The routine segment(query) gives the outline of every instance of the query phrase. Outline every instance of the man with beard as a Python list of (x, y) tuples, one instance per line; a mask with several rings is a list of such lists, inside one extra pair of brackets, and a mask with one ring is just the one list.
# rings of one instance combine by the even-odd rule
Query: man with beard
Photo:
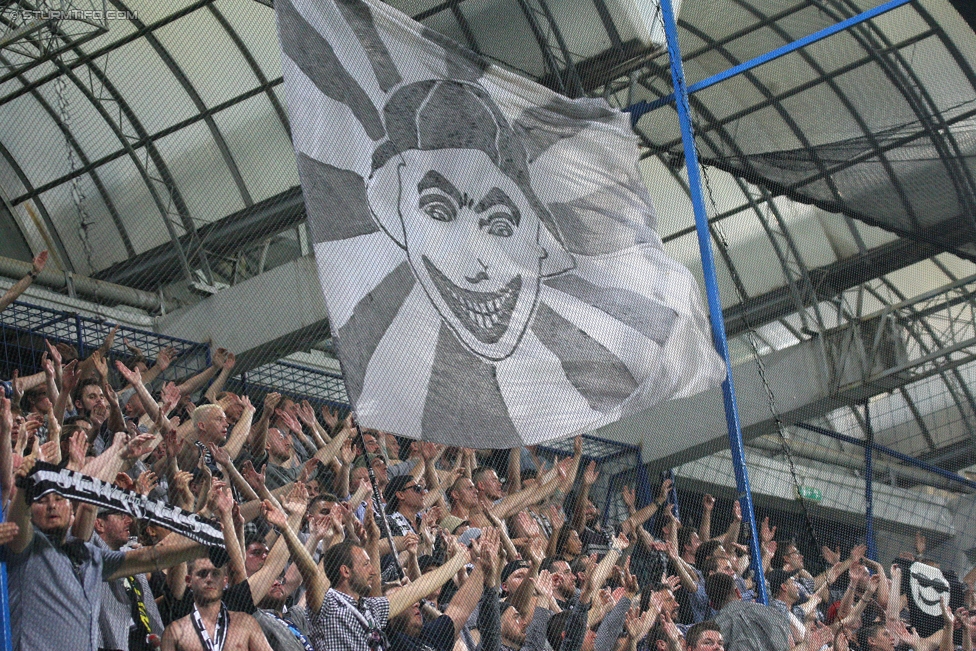
[[(153, 593), (143, 573), (102, 583), (102, 606), (99, 615), (99, 622), (102, 638), (100, 648), (130, 651), (144, 651), (152, 648), (152, 641), (158, 642), (164, 627)], [(106, 509), (100, 509), (94, 524), (95, 535), (91, 539), (94, 544), (104, 550), (118, 551), (129, 542), (132, 519), (130, 515)]]
[(172, 623), (164, 632), (161, 647), (163, 651), (270, 651), (270, 647), (256, 620), (246, 613), (229, 611), (222, 601), (226, 580), (225, 569), (214, 567), (208, 559), (201, 559), (188, 564), (187, 584), (193, 595), (194, 609), (190, 614)]
[[(52, 648), (52, 640), (63, 651), (94, 651), (99, 645), (98, 613), (101, 607), (101, 582), (128, 577), (158, 569), (164, 569), (208, 554), (205, 547), (183, 538), (164, 541), (158, 545), (125, 552), (106, 550), (77, 539), (67, 539), (73, 515), (72, 503), (56, 493), (47, 493), (29, 505), (23, 489), (17, 488), (12, 497), (8, 519), (17, 525), (18, 534), (0, 547), (0, 560), (7, 562), (10, 597), (11, 629), (14, 648), (24, 651)], [(16, 477), (22, 480), (30, 474), (35, 460), (28, 456), (17, 470)], [(28, 625), (28, 621), (46, 623), (43, 627)]]

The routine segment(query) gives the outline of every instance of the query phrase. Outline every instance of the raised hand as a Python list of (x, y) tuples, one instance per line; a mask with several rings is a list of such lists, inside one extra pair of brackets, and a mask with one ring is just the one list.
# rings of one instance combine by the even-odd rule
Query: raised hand
[(864, 544), (860, 544), (851, 549), (850, 557), (849, 557), (851, 564), (858, 563), (860, 562), (866, 553), (868, 547)]
[(284, 513), (278, 509), (268, 500), (265, 500), (261, 502), (262, 515), (266, 521), (276, 527), (283, 528), (287, 526), (287, 519)]
[(366, 544), (378, 544), (381, 537), (380, 528), (377, 522), (372, 508), (368, 504), (367, 506), (363, 522), (363, 526)]
[(596, 469), (596, 462), (591, 460), (583, 474), (583, 482), (585, 486), (591, 486), (595, 484), (599, 477), (599, 473)]
[(624, 502), (628, 509), (632, 510), (636, 509), (636, 493), (635, 489), (629, 486), (624, 486), (622, 490), (622, 498)]
[(312, 457), (302, 465), (302, 469), (298, 478), (296, 481), (303, 484), (308, 481), (311, 476), (313, 475), (316, 468), (321, 461), (317, 457)]
[(212, 365), (218, 369), (222, 368), (228, 357), (228, 352), (226, 348), (218, 347), (212, 354)]
[(291, 515), (302, 514), (306, 511), (309, 499), (308, 492), (303, 482), (296, 482), (290, 492), (284, 497), (283, 504), (286, 511)]
[(135, 484), (131, 477), (127, 473), (123, 472), (119, 472), (116, 476), (114, 482), (115, 484), (124, 490), (134, 490)]
[(339, 422), (338, 417), (339, 413), (338, 410), (334, 411), (327, 405), (323, 405), (321, 409), (321, 414), (327, 427), (330, 431), (334, 431)]
[(161, 392), (161, 399), (160, 410), (164, 415), (170, 413), (179, 403), (182, 397), (181, 391), (174, 382), (168, 382), (163, 385)]
[(193, 476), (190, 472), (181, 470), (174, 474), (172, 484), (177, 491), (184, 492), (189, 490), (189, 484), (192, 480)]
[(232, 370), (236, 363), (236, 356), (232, 351), (227, 351), (225, 358), (221, 366), (222, 370)]
[(288, 413), (277, 409), (274, 414), (279, 417), (291, 431), (297, 434), (302, 434), (303, 432), (301, 424), (295, 417)]
[(297, 410), (298, 418), (309, 427), (313, 427), (317, 422), (314, 410), (308, 400), (302, 400), (302, 401)]
[(147, 434), (140, 434), (130, 439), (125, 445), (119, 453), (121, 458), (125, 460), (136, 459), (152, 451), (155, 438), (153, 434), (145, 433)]
[(673, 486), (673, 482), (669, 477), (663, 481), (659, 490), (658, 499), (659, 501), (666, 502), (669, 496)]
[(266, 394), (264, 401), (264, 414), (271, 415), (281, 400), (282, 397), (280, 393), (274, 392)]
[(560, 529), (566, 523), (566, 518), (559, 506), (555, 504), (550, 504), (546, 510), (546, 515), (548, 518), (554, 532)]
[(705, 511), (713, 511), (715, 504), (715, 499), (712, 495), (706, 494), (703, 498), (702, 504)]
[(73, 433), (69, 441), (68, 453), (69, 461), (69, 468), (79, 471), (83, 468), (89, 446), (86, 434), (81, 429)]
[(165, 347), (158, 352), (156, 359), (156, 364), (160, 369), (160, 371), (164, 371), (170, 366), (177, 356), (177, 352), (175, 348), (171, 347)]
[(500, 564), (500, 538), (499, 531), (494, 527), (485, 527), (479, 540), (480, 544), (480, 551), (478, 559), (481, 564), (485, 577), (492, 577)]
[(262, 468), (261, 472), (257, 471), (249, 459), (242, 464), (241, 473), (246, 482), (256, 491), (259, 492), (265, 487), (265, 475), (266, 463)]
[(56, 465), (61, 462), (61, 453), (60, 442), (56, 440), (51, 440), (44, 443), (40, 446), (40, 460)]
[(760, 527), (760, 538), (763, 543), (768, 543), (774, 540), (776, 532), (776, 526), (770, 526), (770, 521), (768, 516), (763, 518)]
[(833, 551), (827, 546), (821, 546), (821, 552), (822, 556), (829, 565), (833, 565), (839, 562), (841, 558), (840, 547), (838, 546)]
[(19, 526), (14, 522), (4, 522), (0, 524), (0, 545), (5, 545), (14, 539), (19, 534)]
[(583, 445), (583, 441), (582, 436), (575, 436), (573, 443), (573, 448), (574, 456), (580, 456), (582, 453)]
[(140, 474), (136, 481), (135, 491), (141, 495), (147, 495), (155, 489), (158, 484), (158, 479), (156, 475), (153, 471), (145, 471)]
[(624, 626), (627, 633), (631, 640), (640, 641), (645, 638), (655, 623), (659, 611), (649, 609), (641, 614), (638, 607), (630, 609), (625, 618), (625, 622)]
[(213, 459), (219, 466), (226, 468), (231, 465), (231, 460), (228, 451), (224, 448), (218, 446), (212, 442), (207, 444), (207, 447), (210, 452)]
[(94, 366), (102, 381), (107, 384), (109, 379), (108, 372), (108, 365), (107, 361), (100, 350), (97, 350), (90, 356)]
[(78, 364), (78, 360), (73, 360), (64, 365), (62, 372), (62, 391), (69, 393), (74, 390), (79, 380), (79, 373), (77, 369)]
[(664, 577), (663, 582), (669, 586), (673, 592), (677, 591), (681, 584), (680, 576), (675, 575), (668, 575)]
[(32, 472), (37, 460), (35, 456), (28, 456), (24, 458), (15, 472), (15, 479), (23, 479), (30, 475)]
[(115, 366), (119, 372), (127, 382), (134, 385), (142, 382), (142, 375), (137, 365), (132, 371), (120, 361), (116, 361)]
[(48, 260), (49, 254), (48, 250), (43, 250), (34, 257), (32, 261), (32, 270), (35, 275), (40, 273), (45, 267)]
[(628, 556), (624, 564), (621, 582), (626, 591), (626, 593), (632, 596), (636, 595), (640, 590), (640, 586), (637, 577), (630, 572), (631, 556)]

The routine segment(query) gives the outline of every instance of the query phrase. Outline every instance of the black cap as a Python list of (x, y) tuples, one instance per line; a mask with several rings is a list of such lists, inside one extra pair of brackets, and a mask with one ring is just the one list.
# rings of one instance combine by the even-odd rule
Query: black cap
[(520, 569), (530, 567), (529, 563), (524, 560), (518, 559), (505, 564), (501, 574), (501, 582), (505, 582), (514, 572)]

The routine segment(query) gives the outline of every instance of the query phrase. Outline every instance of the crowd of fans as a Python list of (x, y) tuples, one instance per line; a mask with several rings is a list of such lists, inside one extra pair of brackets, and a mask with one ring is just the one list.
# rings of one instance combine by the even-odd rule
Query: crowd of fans
[[(7, 563), (14, 651), (118, 649), (136, 651), (151, 649), (317, 651), (362, 650), (551, 651), (855, 650), (970, 650), (976, 637), (976, 611), (940, 600), (941, 626), (923, 637), (912, 621), (898, 563), (887, 570), (855, 545), (844, 558), (838, 549), (822, 548), (823, 573), (811, 574), (795, 543), (779, 538), (767, 518), (760, 528), (762, 568), (752, 567), (748, 546), (740, 545), (742, 516), (735, 502), (724, 532), (711, 531), (715, 499), (704, 495), (697, 528), (675, 516), (666, 479), (652, 501), (642, 505), (629, 487), (621, 495), (630, 516), (609, 528), (589, 493), (600, 475), (576, 438), (572, 456), (547, 463), (531, 448), (496, 451), (445, 447), (357, 427), (352, 416), (269, 392), (258, 409), (249, 398), (223, 389), (235, 365), (234, 353), (216, 348), (211, 367), (178, 383), (161, 381), (176, 353), (138, 350), (114, 360), (114, 330), (101, 347), (83, 360), (70, 345), (46, 343), (38, 374), (13, 374), (0, 401), (0, 475), (5, 521), (0, 527), (0, 559)], [(39, 461), (65, 467), (218, 521), (228, 558), (216, 567), (205, 546), (120, 512), (71, 501), (52, 491), (30, 504), (22, 486)], [(4, 308), (44, 265), (39, 255), (31, 275), (0, 299)], [(757, 581), (764, 581), (770, 605), (757, 603)]]

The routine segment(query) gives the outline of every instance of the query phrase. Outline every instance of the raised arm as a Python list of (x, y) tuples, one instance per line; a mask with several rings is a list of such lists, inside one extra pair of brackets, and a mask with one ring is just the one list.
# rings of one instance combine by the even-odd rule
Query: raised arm
[(308, 612), (317, 612), (321, 607), (324, 596), (330, 586), (328, 579), (323, 571), (317, 566), (308, 550), (303, 545), (283, 513), (266, 500), (262, 506), (265, 519), (270, 523), (280, 528), (286, 545), (302, 577), (306, 592), (306, 603)]
[(281, 399), (281, 395), (275, 391), (265, 396), (261, 417), (252, 429), (248, 443), (251, 456), (256, 458), (261, 457), (264, 453), (266, 448), (268, 431), (270, 420), (274, 412), (275, 408)]
[[(290, 554), (290, 547), (285, 539), (279, 538), (272, 547), (262, 568), (253, 574), (248, 580), (255, 604), (259, 602), (264, 598), (276, 579), (286, 567)], [(293, 490), (283, 500), (285, 510), (288, 514), (288, 522), (293, 529), (299, 527), (308, 503), (308, 494), (303, 484), (295, 484)], [(269, 500), (265, 500), (269, 504), (273, 504)]]
[(8, 289), (0, 299), (0, 311), (6, 308), (20, 296), (31, 284), (37, 277), (44, 268), (48, 259), (48, 250), (43, 250), (38, 255), (33, 258), (31, 271)]
[[(21, 489), (15, 488), (11, 496), (12, 500), (6, 517), (7, 521), (15, 524), (19, 529), (17, 535), (5, 545), (11, 553), (17, 554), (24, 551), (33, 539), (33, 527), (31, 521), (31, 511), (26, 496)], [(26, 478), (32, 471), (36, 460), (33, 456), (29, 456), (24, 459), (14, 475), (18, 479)]]
[[(468, 561), (467, 551), (460, 549), (456, 540), (451, 539), (449, 549), (453, 556), (440, 567), (424, 575), (420, 579), (405, 586), (394, 590), (389, 593), (390, 618), (397, 616), (409, 607), (444, 584), (454, 576)], [(372, 510), (367, 509), (367, 519)]]
[(212, 364), (202, 371), (192, 376), (179, 385), (180, 390), (182, 395), (187, 396), (193, 394), (211, 380), (220, 368), (222, 367), (227, 355), (227, 351), (223, 348), (219, 348), (212, 354)]
[(241, 395), (241, 402), (243, 406), (243, 410), (240, 418), (231, 431), (223, 447), (232, 459), (236, 458), (240, 453), (247, 439), (250, 432), (254, 414), (256, 410), (247, 395)]
[(211, 402), (216, 402), (216, 397), (223, 389), (236, 363), (236, 356), (231, 351), (226, 351), (216, 378), (207, 389), (204, 396)]
[(155, 364), (144, 373), (142, 377), (143, 381), (146, 385), (151, 385), (171, 364), (177, 355), (175, 348), (171, 347), (165, 347), (158, 352)]
[(162, 541), (153, 546), (143, 547), (127, 552), (124, 559), (116, 571), (104, 579), (109, 581), (137, 574), (150, 572), (169, 568), (196, 558), (202, 558), (208, 555), (208, 548), (200, 544), (179, 535), (170, 535)]
[(158, 420), (160, 411), (159, 406), (146, 387), (143, 381), (141, 372), (138, 367), (131, 370), (126, 367), (121, 361), (115, 361), (116, 368), (123, 377), (135, 390), (149, 418), (154, 421)]

